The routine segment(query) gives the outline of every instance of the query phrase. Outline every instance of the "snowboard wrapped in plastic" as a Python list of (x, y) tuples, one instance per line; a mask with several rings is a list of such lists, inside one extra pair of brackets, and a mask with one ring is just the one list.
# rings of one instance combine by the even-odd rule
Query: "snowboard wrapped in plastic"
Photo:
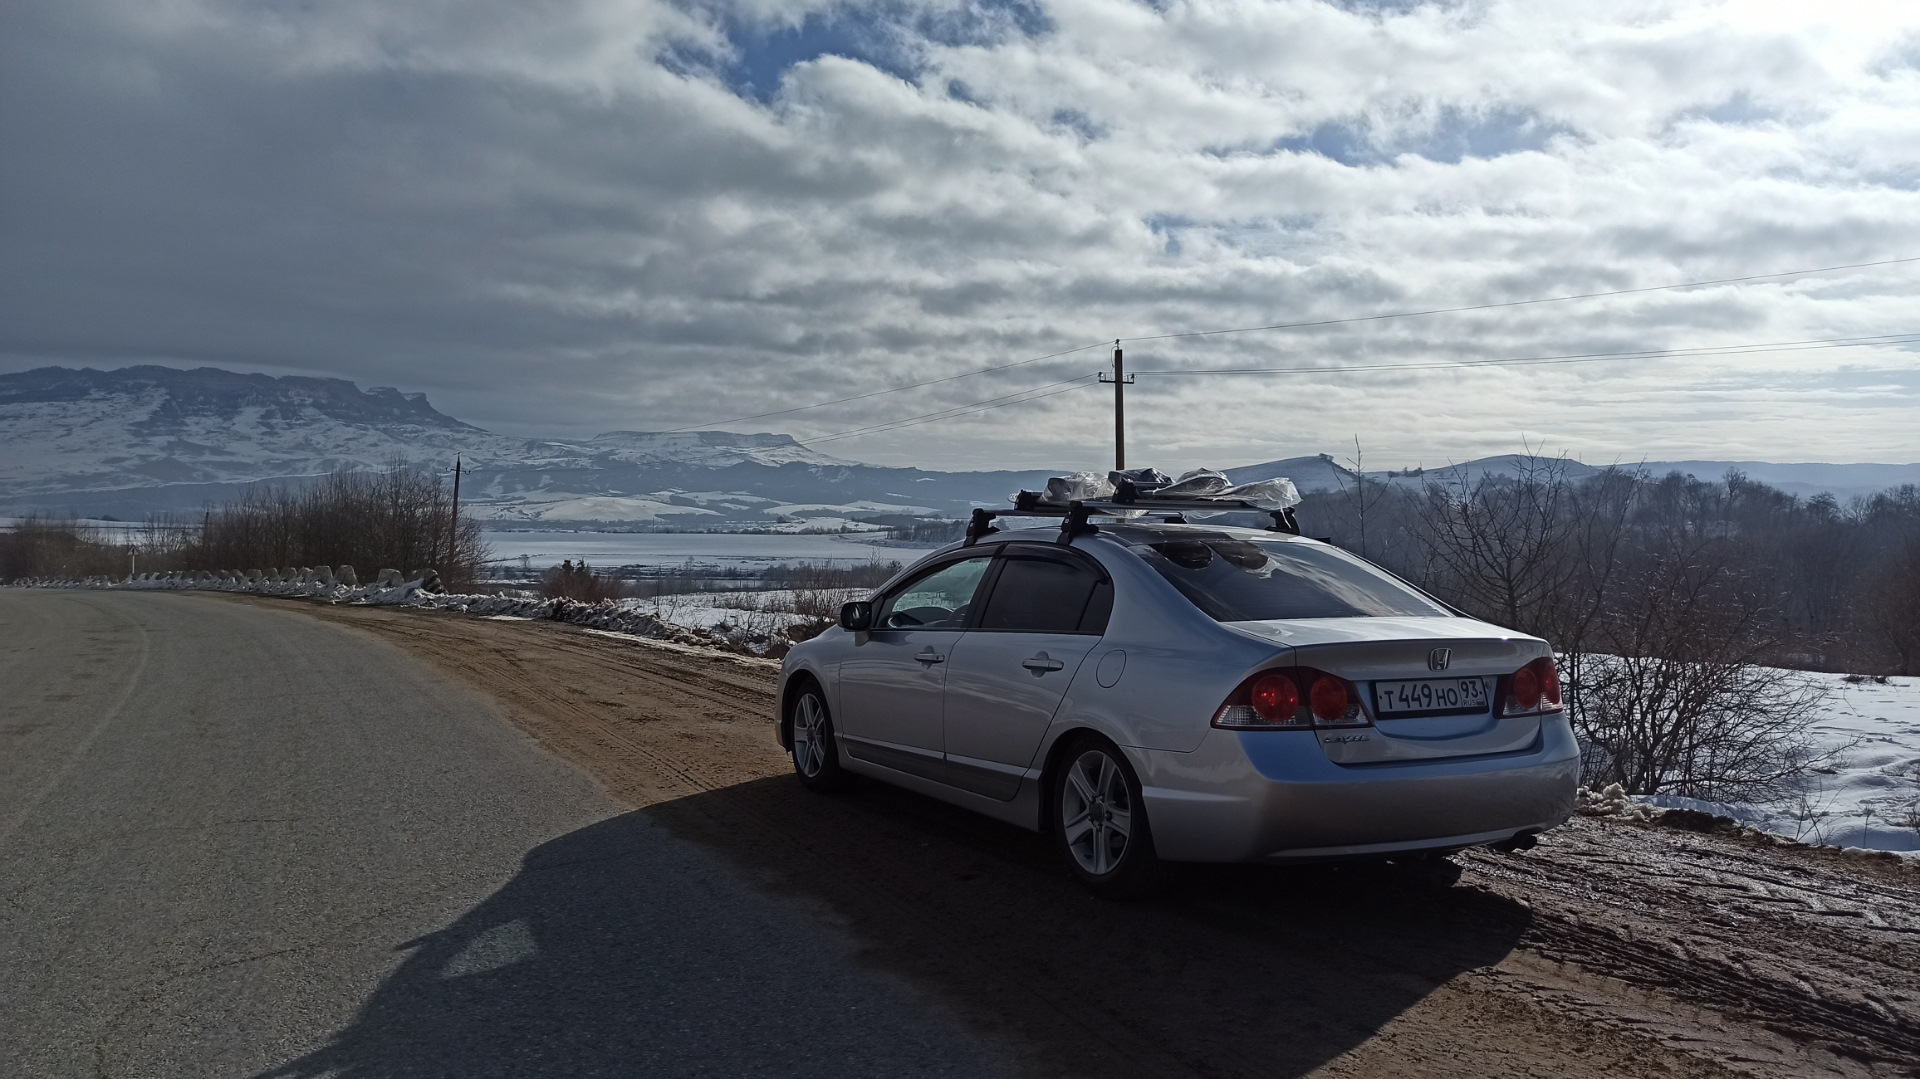
[(1290, 478), (1278, 477), (1236, 485), (1224, 473), (1209, 469), (1195, 469), (1174, 478), (1153, 468), (1111, 471), (1104, 477), (1087, 470), (1050, 478), (1043, 492), (1021, 491), (1013, 500), (1017, 506), (1028, 510), (1037, 506), (1065, 506), (1074, 501), (1088, 502), (1112, 500), (1146, 508), (1157, 502), (1219, 501), (1241, 505), (1223, 505), (1221, 512), (1250, 507), (1267, 511), (1281, 511), (1298, 504), (1302, 499)]

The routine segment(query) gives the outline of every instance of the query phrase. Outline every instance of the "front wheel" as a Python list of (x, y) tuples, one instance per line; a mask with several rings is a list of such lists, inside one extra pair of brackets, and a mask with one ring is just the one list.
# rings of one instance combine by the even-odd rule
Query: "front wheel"
[(849, 777), (839, 763), (831, 719), (821, 689), (816, 685), (807, 685), (794, 699), (789, 709), (791, 756), (796, 774), (804, 786), (819, 791), (838, 790), (847, 784)]
[(1119, 750), (1109, 742), (1095, 736), (1083, 736), (1065, 749), (1064, 766), (1052, 788), (1051, 821), (1055, 844), (1070, 871), (1095, 895), (1116, 899), (1142, 898), (1164, 889), (1170, 878), (1167, 866), (1157, 858), (1137, 778)]

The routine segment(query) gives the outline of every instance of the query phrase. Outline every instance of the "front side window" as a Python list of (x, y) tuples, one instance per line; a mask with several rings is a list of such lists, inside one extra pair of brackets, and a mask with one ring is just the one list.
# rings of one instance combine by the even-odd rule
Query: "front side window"
[(884, 602), (875, 620), (878, 626), (889, 629), (963, 629), (975, 594), (992, 560), (989, 554), (949, 564), (931, 571), (911, 582)]
[(1330, 546), (1281, 540), (1261, 541), (1215, 533), (1195, 533), (1190, 535), (1164, 536), (1129, 547), (1204, 613), (1221, 622), (1366, 616), (1447, 616), (1451, 612), (1378, 567)]
[(977, 625), (979, 630), (1051, 633), (1103, 633), (1111, 604), (1111, 590), (1091, 568), (1055, 560), (1013, 556), (1006, 559)]

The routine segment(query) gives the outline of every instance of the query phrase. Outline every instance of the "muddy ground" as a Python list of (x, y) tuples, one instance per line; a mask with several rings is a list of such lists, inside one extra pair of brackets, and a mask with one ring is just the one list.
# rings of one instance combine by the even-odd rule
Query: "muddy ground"
[(1193, 868), (1165, 899), (1130, 906), (1091, 900), (1064, 874), (1038, 836), (872, 782), (835, 797), (802, 791), (771, 731), (773, 663), (622, 639), (565, 625), (299, 603), (304, 612), (384, 639), (492, 696), (538, 743), (589, 772), (617, 797), (726, 857), (758, 886), (799, 902), (858, 941), (865, 962), (896, 976), (1041, 1076), (1920, 1076), (1920, 867), (1580, 817), (1523, 853), (1466, 852), (1452, 859), (1459, 872), (1385, 867)]

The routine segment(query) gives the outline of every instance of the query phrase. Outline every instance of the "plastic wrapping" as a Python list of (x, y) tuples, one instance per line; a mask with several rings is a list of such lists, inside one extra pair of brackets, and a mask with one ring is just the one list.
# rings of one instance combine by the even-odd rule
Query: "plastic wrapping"
[[(1119, 498), (1122, 502), (1140, 506), (1141, 510), (1117, 510), (1122, 517), (1134, 517), (1158, 502), (1222, 501), (1243, 503), (1221, 507), (1221, 513), (1250, 508), (1266, 511), (1286, 510), (1300, 503), (1301, 497), (1291, 479), (1278, 477), (1236, 485), (1224, 473), (1210, 469), (1194, 469), (1174, 478), (1153, 468), (1109, 472), (1104, 478), (1095, 472), (1083, 471), (1050, 478), (1043, 492), (1022, 492), (1012, 500), (1024, 509), (1039, 505), (1064, 506), (1075, 501), (1101, 501)], [(1197, 517), (1213, 516), (1213, 511), (1192, 511)]]
[(1116, 489), (1130, 485), (1135, 491), (1142, 492), (1155, 491), (1173, 482), (1173, 478), (1153, 467), (1127, 470), (1116, 470), (1108, 472), (1108, 479)]
[(1233, 486), (1229, 478), (1218, 471), (1207, 469), (1195, 469), (1183, 474), (1172, 483), (1152, 493), (1157, 497), (1173, 499), (1188, 499), (1220, 497)]
[(1287, 477), (1277, 477), (1231, 487), (1221, 493), (1219, 497), (1240, 499), (1253, 504), (1262, 510), (1273, 511), (1288, 509), (1300, 503), (1302, 499), (1294, 483)]
[(1044, 494), (1044, 502), (1063, 505), (1073, 501), (1093, 501), (1111, 498), (1115, 492), (1115, 485), (1095, 472), (1083, 471), (1049, 479)]

